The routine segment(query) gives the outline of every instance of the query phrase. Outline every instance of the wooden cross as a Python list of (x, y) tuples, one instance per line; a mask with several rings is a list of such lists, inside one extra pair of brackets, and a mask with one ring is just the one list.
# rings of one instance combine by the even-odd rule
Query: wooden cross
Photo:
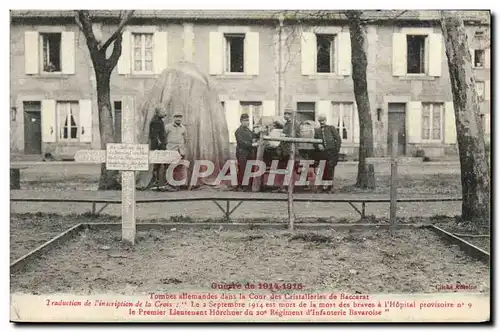
[(106, 164), (106, 169), (121, 171), (122, 190), (122, 240), (134, 245), (136, 234), (135, 205), (135, 190), (136, 186), (135, 171), (149, 171), (149, 164), (175, 164), (181, 160), (180, 154), (176, 151), (149, 151), (149, 144), (135, 144), (135, 128), (133, 100), (128, 96), (124, 106), (122, 120), (122, 139), (123, 143), (108, 143), (105, 150), (80, 150), (75, 155), (75, 162)]

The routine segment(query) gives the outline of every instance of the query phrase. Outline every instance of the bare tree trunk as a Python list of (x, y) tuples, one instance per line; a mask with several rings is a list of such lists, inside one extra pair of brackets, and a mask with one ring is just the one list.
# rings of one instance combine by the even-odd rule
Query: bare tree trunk
[[(101, 149), (106, 150), (106, 143), (112, 143), (116, 142), (116, 134), (114, 129), (111, 104), (110, 99), (110, 75), (106, 73), (96, 73), (97, 91), (97, 98), (99, 114), (99, 128), (101, 140)], [(99, 190), (105, 190), (120, 189), (120, 183), (118, 179), (118, 171), (112, 171), (106, 170), (105, 164), (101, 164), (101, 174), (99, 182)]]
[(475, 85), (475, 81), (467, 37), (463, 21), (456, 13), (442, 12), (441, 23), (448, 62), (452, 91), (457, 132), (457, 137), (461, 168), (462, 196), (462, 219), (479, 223), (489, 223), (490, 217), (490, 180), (484, 140), (484, 131), (480, 123), (480, 110), (479, 101)]
[(356, 186), (362, 188), (375, 188), (375, 183), (374, 166), (366, 164), (366, 157), (373, 157), (374, 150), (373, 145), (373, 128), (367, 84), (367, 57), (365, 48), (366, 44), (366, 33), (362, 24), (361, 17), (362, 11), (344, 11), (349, 23), (351, 46), (352, 77), (353, 81), (355, 98), (358, 110), (360, 133), (359, 159)]
[[(76, 22), (85, 36), (88, 49), (89, 50), (96, 76), (97, 94), (98, 109), (99, 115), (99, 126), (101, 142), (101, 149), (105, 149), (107, 143), (112, 143), (116, 142), (116, 135), (114, 129), (110, 96), (110, 79), (111, 73), (117, 64), (122, 52), (121, 44), (122, 40), (122, 30), (133, 15), (133, 11), (122, 11), (120, 14), (120, 23), (114, 33), (103, 43), (97, 40), (94, 34), (92, 26), (92, 20), (88, 10), (78, 10), (74, 13)], [(112, 171), (106, 170), (105, 164), (101, 164), (101, 174), (99, 182), (99, 190), (107, 190), (120, 189), (120, 183), (118, 177), (118, 171)], [(106, 49), (113, 43), (113, 49), (110, 57), (106, 59)]]

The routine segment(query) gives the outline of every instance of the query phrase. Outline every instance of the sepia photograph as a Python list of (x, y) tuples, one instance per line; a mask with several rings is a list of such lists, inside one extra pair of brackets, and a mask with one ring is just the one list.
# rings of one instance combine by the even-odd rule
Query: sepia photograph
[(369, 322), (491, 323), (491, 259), (490, 255), (491, 187), (491, 30), (491, 10), (331, 10), (183, 10), (175, 9), (139, 10), (22, 10), (9, 11), (10, 177), (10, 323), (64, 322), (69, 323), (101, 322), (312, 323)]

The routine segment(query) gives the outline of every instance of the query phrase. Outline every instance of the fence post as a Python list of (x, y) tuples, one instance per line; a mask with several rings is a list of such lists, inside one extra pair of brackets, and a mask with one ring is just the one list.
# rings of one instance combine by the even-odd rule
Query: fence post
[(398, 154), (397, 156), (398, 148), (398, 131), (394, 130), (392, 133), (392, 149), (391, 168), (390, 191), (390, 223), (392, 227), (396, 225), (397, 207), (397, 160)]

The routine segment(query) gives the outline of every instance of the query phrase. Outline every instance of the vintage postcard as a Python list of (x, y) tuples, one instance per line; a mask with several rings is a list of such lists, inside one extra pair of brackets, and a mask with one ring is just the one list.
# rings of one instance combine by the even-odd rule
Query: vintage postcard
[(10, 320), (16, 322), (489, 322), (491, 313), (490, 216), (491, 12), (484, 10), (10, 10)]

